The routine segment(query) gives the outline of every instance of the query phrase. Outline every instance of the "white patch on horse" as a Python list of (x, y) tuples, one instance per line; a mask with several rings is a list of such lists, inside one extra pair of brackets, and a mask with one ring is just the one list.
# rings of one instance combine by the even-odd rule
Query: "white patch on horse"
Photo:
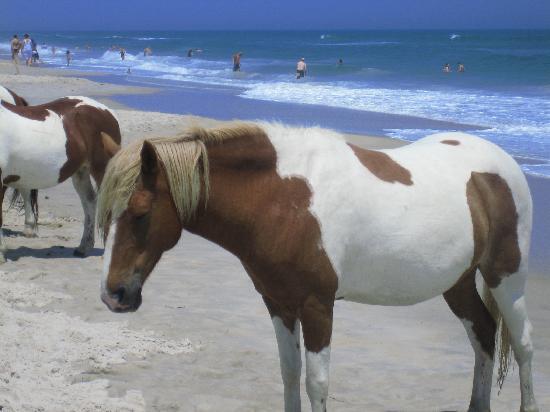
[(101, 110), (105, 110), (112, 114), (114, 118), (118, 121), (118, 119), (114, 111), (105, 105), (95, 100), (88, 97), (82, 96), (67, 96), (68, 99), (71, 99), (80, 100), (80, 103), (76, 104), (75, 108), (82, 106), (89, 106), (94, 107)]
[(106, 294), (107, 290), (106, 285), (110, 267), (112, 256), (112, 249), (114, 244), (116, 232), (116, 227), (117, 223), (115, 222), (111, 223), (105, 246), (103, 258), (103, 277), (101, 283), (101, 290), (102, 294)]
[(289, 410), (299, 410), (301, 404), (300, 397), (301, 354), (300, 347), (300, 322), (296, 320), (293, 333), (285, 326), (281, 318), (274, 316), (272, 320), (274, 327), (278, 345), (281, 373), (284, 386), (284, 390), (285, 404)]
[[(462, 133), (446, 133), (429, 136), (414, 143), (400, 148), (382, 151), (411, 174), (414, 185), (391, 183), (380, 179), (362, 164), (340, 134), (318, 128), (300, 129), (262, 123), (261, 127), (265, 130), (277, 153), (277, 171), (281, 178), (302, 177), (313, 193), (309, 210), (318, 220), (322, 237), (322, 244), (339, 279), (337, 298), (365, 303), (385, 305), (407, 305), (423, 301), (439, 295), (452, 287), (471, 262), (473, 254), (473, 225), (466, 195), (466, 186), (472, 171), (497, 173), (509, 184), (516, 202), (528, 196), (514, 191), (523, 187), (519, 180), (524, 178), (515, 161), (498, 147), (482, 139)], [(461, 143), (452, 150), (439, 143), (443, 139), (453, 139)], [(518, 213), (525, 213), (522, 205), (517, 203)]]
[(6, 101), (7, 102), (11, 104), (16, 104), (15, 101), (15, 100), (9, 91), (5, 87), (1, 86), (0, 87), (0, 100)]
[(52, 111), (48, 110), (48, 114), (44, 120), (33, 120), (12, 112), (0, 105), (0, 146), (2, 150), (0, 154), (0, 167), (2, 171), (2, 176), (15, 175), (20, 176), (19, 180), (8, 186), (25, 189), (41, 189), (51, 187), (58, 184), (60, 170), (67, 160), (66, 149), (66, 137), (62, 117)]
[(311, 403), (312, 411), (325, 411), (328, 394), (330, 357), (330, 346), (327, 346), (317, 353), (308, 351), (305, 352), (306, 364), (306, 390)]

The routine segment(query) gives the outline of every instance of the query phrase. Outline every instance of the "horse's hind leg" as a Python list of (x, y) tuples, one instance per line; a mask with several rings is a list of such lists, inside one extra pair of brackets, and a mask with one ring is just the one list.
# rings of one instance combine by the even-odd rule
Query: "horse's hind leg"
[(7, 189), (7, 186), (2, 185), (0, 188), (0, 264), (6, 262), (6, 258), (5, 256), (7, 249), (4, 242), (3, 235), (3, 207), (2, 209), (4, 196)]
[(74, 255), (82, 257), (86, 256), (89, 251), (93, 248), (94, 244), (95, 211), (96, 205), (96, 194), (90, 179), (90, 172), (88, 166), (82, 166), (72, 177), (73, 184), (80, 198), (84, 212), (84, 226), (82, 238), (79, 247), (74, 251)]
[(473, 384), (469, 412), (489, 412), (494, 359), (496, 323), (485, 306), (476, 289), (475, 280), (476, 267), (464, 274), (460, 280), (449, 290), (444, 293), (444, 298), (453, 312), (462, 322), (475, 353), (475, 362)]
[(533, 391), (532, 374), (531, 364), (533, 353), (533, 346), (531, 338), (531, 333), (532, 327), (527, 315), (524, 292), (526, 273), (520, 273), (513, 274), (502, 279), (499, 285), (490, 289), (493, 296), (503, 317), (505, 323), (509, 331), (510, 339), (515, 358), (519, 366), (519, 370), (521, 397), (521, 412), (534, 412), (539, 410), (537, 406)]
[(37, 203), (33, 199), (33, 195), (32, 190), (28, 189), (20, 189), (21, 194), (23, 198), (25, 214), (25, 226), (23, 234), (27, 237), (37, 237), (37, 222), (36, 209), (34, 205)]

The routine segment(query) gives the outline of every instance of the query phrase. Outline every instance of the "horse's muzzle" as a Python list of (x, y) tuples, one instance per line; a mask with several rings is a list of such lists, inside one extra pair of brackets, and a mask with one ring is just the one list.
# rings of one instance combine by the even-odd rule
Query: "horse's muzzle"
[(137, 288), (129, 288), (122, 286), (120, 286), (115, 293), (110, 293), (106, 290), (103, 290), (101, 294), (101, 299), (111, 311), (118, 313), (133, 312), (139, 308), (142, 302), (141, 287)]

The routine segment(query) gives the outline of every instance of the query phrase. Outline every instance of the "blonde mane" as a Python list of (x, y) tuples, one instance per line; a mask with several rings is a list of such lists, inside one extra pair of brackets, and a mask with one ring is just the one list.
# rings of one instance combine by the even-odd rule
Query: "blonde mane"
[[(207, 130), (203, 128), (193, 128), (178, 136), (165, 138), (160, 137), (145, 139), (153, 145), (158, 159), (166, 174), (171, 194), (182, 224), (193, 216), (198, 206), (202, 186), (204, 185), (204, 197), (208, 199), (209, 187), (209, 169), (206, 145), (220, 143), (225, 140), (264, 132), (259, 127), (251, 124), (235, 123), (228, 126)], [(97, 207), (97, 220), (98, 228), (101, 234), (108, 223), (119, 217), (127, 207), (130, 198), (135, 189), (141, 169), (141, 159), (140, 155), (144, 140), (140, 140), (132, 143), (122, 149), (110, 160), (98, 194)]]

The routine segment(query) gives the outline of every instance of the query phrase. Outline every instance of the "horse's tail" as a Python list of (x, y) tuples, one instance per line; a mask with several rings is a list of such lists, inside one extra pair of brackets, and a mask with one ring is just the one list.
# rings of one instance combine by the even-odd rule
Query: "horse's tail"
[[(9, 208), (15, 208), (21, 211), (24, 207), (24, 201), (20, 191), (14, 188), (10, 199)], [(31, 189), (30, 195), (31, 209), (36, 221), (38, 220), (39, 213), (38, 202), (38, 189)]]
[(495, 355), (498, 359), (498, 366), (497, 383), (500, 390), (508, 373), (512, 358), (512, 347), (511, 347), (509, 330), (504, 322), (502, 315), (488, 285), (483, 280), (483, 287), (482, 300), (495, 321), (497, 326), (495, 346)]

